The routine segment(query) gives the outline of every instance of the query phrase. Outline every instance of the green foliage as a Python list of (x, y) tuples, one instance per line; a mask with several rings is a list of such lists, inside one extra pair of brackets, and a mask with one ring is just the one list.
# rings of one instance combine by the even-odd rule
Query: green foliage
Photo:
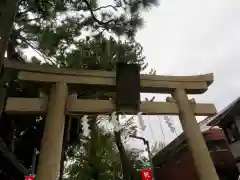
[[(115, 144), (114, 136), (110, 133), (106, 133), (106, 130), (101, 128), (97, 128), (98, 137), (93, 139), (88, 138), (83, 140), (83, 143), (74, 150), (74, 156), (70, 159), (68, 167), (66, 169), (66, 175), (67, 179), (72, 180), (89, 180), (93, 179), (93, 171), (98, 172), (99, 174), (98, 179), (105, 180), (122, 180), (122, 167), (118, 150)], [(147, 162), (147, 157), (141, 157), (141, 151), (137, 150), (129, 149), (127, 152), (129, 158), (132, 162), (134, 166), (134, 172), (132, 176), (131, 180), (141, 180), (139, 170), (149, 166)], [(93, 163), (91, 157), (89, 156), (89, 152), (91, 148), (91, 143), (93, 143), (96, 148), (96, 154), (94, 157), (94, 171), (91, 164)]]
[(135, 42), (127, 42), (117, 41), (112, 38), (109, 39), (97, 37), (94, 39), (87, 39), (76, 44), (76, 48), (75, 48), (70, 52), (63, 53), (68, 49), (62, 51), (61, 55), (57, 56), (58, 63), (66, 67), (73, 68), (85, 68), (89, 69), (110, 70), (114, 70), (116, 66), (116, 62), (138, 63), (144, 68), (146, 67), (146, 63), (144, 62), (145, 58), (142, 54), (142, 49), (141, 45)]
[[(116, 172), (121, 172), (121, 163), (119, 163), (119, 156), (115, 146), (114, 148), (114, 141), (111, 135), (110, 134), (106, 134), (104, 135), (99, 131), (100, 134), (97, 139), (92, 139), (98, 148), (97, 147), (96, 152), (95, 161), (99, 161), (95, 163), (95, 169), (100, 172), (100, 174), (99, 178), (104, 180), (105, 179), (107, 180), (112, 178)], [(68, 174), (69, 178), (67, 179), (83, 180), (87, 180), (92, 178), (91, 173), (93, 170), (90, 163), (92, 160), (90, 156), (89, 155), (90, 141), (88, 138), (82, 145), (82, 146), (75, 149), (75, 155), (73, 159), (74, 163), (69, 166), (67, 170), (68, 170), (67, 176)]]
[(153, 157), (155, 154), (156, 154), (165, 147), (165, 144), (162, 142), (155, 142), (151, 148), (151, 153)]
[[(68, 162), (70, 162), (66, 169), (66, 175), (67, 179), (72, 180), (89, 180), (93, 179), (110, 180), (123, 180), (122, 165), (120, 155), (115, 139), (116, 138), (112, 130), (109, 129), (107, 125), (109, 122), (109, 117), (101, 117), (98, 122), (98, 126), (94, 123), (90, 123), (92, 130), (89, 137), (85, 138), (82, 138), (82, 143), (77, 146), (74, 150), (74, 154)], [(144, 155), (143, 150), (135, 149), (125, 146), (127, 156), (133, 166), (133, 170), (131, 174), (131, 180), (141, 180), (140, 170), (145, 169), (151, 168), (151, 164), (148, 158)], [(120, 129), (121, 134), (121, 138), (123, 142), (127, 142), (129, 139), (129, 135), (136, 133), (137, 128), (134, 122), (134, 118), (131, 117), (124, 120), (122, 118)], [(151, 151), (152, 155), (160, 151), (163, 147), (163, 143), (156, 143), (152, 146)], [(91, 153), (94, 149), (94, 154)]]
[[(114, 37), (118, 36), (123, 36), (127, 37), (132, 45), (128, 47), (139, 48), (139, 45), (134, 44), (133, 40), (137, 30), (143, 25), (143, 20), (141, 16), (141, 11), (157, 4), (156, 0), (132, 0), (128, 2), (125, 0), (114, 0), (113, 4), (111, 4), (104, 6), (100, 6), (100, 3), (95, 0), (88, 1), (88, 0), (79, 1), (75, 0), (60, 0), (54, 1), (52, 0), (46, 1), (20, 0), (18, 11), (16, 15), (14, 28), (13, 29), (11, 40), (16, 46), (22, 48), (30, 47), (38, 51), (43, 55), (45, 60), (49, 60), (46, 56), (54, 57), (54, 59), (64, 55), (65, 56), (73, 51), (74, 55), (78, 57), (79, 52), (74, 52), (77, 50), (82, 52), (82, 48), (80, 47), (82, 44), (89, 45), (102, 45), (104, 49), (105, 43), (115, 46), (119, 42), (110, 38), (102, 40), (101, 38), (106, 35)], [(124, 44), (129, 42), (120, 42), (119, 54), (126, 50), (122, 47), (126, 47)], [(88, 33), (91, 38), (90, 42), (84, 38)], [(134, 58), (130, 54), (129, 58)]]

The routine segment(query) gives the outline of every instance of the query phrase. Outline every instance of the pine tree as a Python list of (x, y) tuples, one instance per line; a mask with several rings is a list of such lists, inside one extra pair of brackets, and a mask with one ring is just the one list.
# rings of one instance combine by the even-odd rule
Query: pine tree
[[(101, 179), (102, 180), (121, 180), (125, 178), (122, 172), (121, 156), (116, 145), (114, 133), (107, 128), (104, 128), (104, 126), (96, 126), (96, 124), (91, 121), (89, 126), (94, 126), (89, 136), (85, 138), (83, 143), (75, 148), (73, 155), (71, 159), (71, 163), (67, 166), (66, 171), (66, 179), (79, 180)], [(139, 171), (144, 168), (149, 167), (149, 163), (146, 157), (142, 155), (143, 151), (135, 149), (129, 148), (124, 149), (128, 158), (131, 162), (132, 168), (130, 180), (139, 180), (141, 179)], [(129, 138), (129, 134), (133, 134), (136, 128), (133, 123), (132, 119), (128, 119), (120, 128), (121, 132), (125, 131), (128, 136), (124, 137), (122, 132), (121, 139)], [(106, 121), (102, 120), (103, 124), (108, 123), (107, 119)], [(93, 153), (91, 156), (88, 154)]]
[[(40, 0), (22, 0), (14, 1), (17, 8), (13, 6), (10, 7), (9, 2), (4, 4), (5, 0), (4, 1), (0, 10), (1, 14), (1, 22), (7, 25), (0, 28), (2, 33), (8, 31), (10, 38), (9, 40), (8, 51), (9, 58), (17, 59), (15, 52), (30, 47), (36, 51), (47, 60), (51, 62), (61, 57), (66, 59), (70, 51), (78, 49), (84, 44), (84, 45), (91, 43), (96, 38), (102, 37), (104, 35), (115, 37), (124, 37), (131, 41), (133, 40), (137, 30), (143, 25), (143, 20), (141, 16), (141, 11), (157, 4), (156, 0), (130, 0), (129, 2), (125, 0), (114, 0), (113, 4), (102, 6), (97, 1), (91, 0), (93, 1), (84, 0), (80, 1), (76, 0), (50, 0), (46, 1)], [(81, 37), (86, 35), (84, 34), (89, 34), (86, 39)], [(13, 12), (12, 16), (8, 16), (9, 12)], [(1, 37), (9, 38), (1, 33)], [(3, 10), (8, 7), (8, 11)], [(12, 26), (12, 33), (10, 30)]]

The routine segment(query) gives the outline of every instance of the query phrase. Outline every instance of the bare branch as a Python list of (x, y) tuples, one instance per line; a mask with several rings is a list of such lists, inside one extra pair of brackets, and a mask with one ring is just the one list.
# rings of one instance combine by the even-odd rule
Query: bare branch
[(27, 44), (37, 53), (46, 60), (47, 60), (53, 65), (56, 63), (46, 55), (43, 51), (39, 50), (36, 46), (31, 43), (25, 38), (23, 36), (19, 36), (18, 38), (25, 42)]
[(125, 1), (127, 0), (123, 0), (124, 4), (132, 6), (131, 5), (133, 4), (130, 2)]
[(92, 19), (98, 23), (100, 25), (106, 25), (110, 23), (111, 22), (116, 21), (113, 19), (109, 20), (105, 22), (102, 21), (98, 19), (97, 18), (95, 15), (90, 3), (89, 4), (88, 0), (83, 0), (83, 1), (87, 6), (87, 7), (90, 12)]

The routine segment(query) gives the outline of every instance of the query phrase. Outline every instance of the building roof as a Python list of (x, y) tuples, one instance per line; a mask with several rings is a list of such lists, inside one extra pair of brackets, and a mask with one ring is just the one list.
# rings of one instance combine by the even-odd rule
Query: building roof
[(206, 123), (210, 126), (219, 125), (220, 121), (226, 120), (224, 118), (229, 114), (231, 114), (232, 110), (233, 112), (235, 108), (236, 109), (238, 104), (240, 103), (240, 97), (239, 97), (231, 103), (218, 113), (214, 116), (207, 117), (207, 118), (203, 120)]
[[(202, 132), (206, 131), (215, 126), (218, 126), (220, 122), (226, 119), (225, 117), (232, 112), (234, 112), (236, 105), (240, 104), (240, 97), (239, 97), (225, 108), (215, 115), (210, 117), (205, 118), (203, 121), (199, 122), (199, 125)], [(186, 139), (183, 132), (180, 135), (169, 144), (153, 157), (153, 162), (154, 166), (161, 164), (166, 158), (168, 155), (173, 154), (177, 152), (181, 149), (187, 145)]]

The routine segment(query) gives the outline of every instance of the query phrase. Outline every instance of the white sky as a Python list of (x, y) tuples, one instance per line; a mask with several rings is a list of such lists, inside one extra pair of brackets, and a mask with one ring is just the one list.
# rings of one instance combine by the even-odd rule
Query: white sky
[[(149, 68), (155, 68), (158, 75), (164, 74), (173, 75), (194, 75), (204, 73), (214, 73), (215, 80), (209, 89), (207, 93), (196, 98), (197, 102), (210, 102), (215, 104), (218, 110), (222, 109), (229, 103), (237, 98), (240, 93), (240, 84), (239, 80), (240, 74), (239, 66), (240, 56), (240, 0), (161, 0), (160, 6), (144, 14), (145, 22), (145, 26), (137, 35), (137, 39), (142, 45), (149, 64)], [(164, 140), (162, 133), (160, 129), (160, 124), (157, 118), (151, 117), (145, 120), (148, 127), (143, 134), (152, 142), (160, 140)], [(174, 136), (169, 130), (164, 122), (162, 121), (166, 141), (168, 142), (172, 140)], [(175, 120), (176, 127), (180, 129), (179, 121)], [(157, 96), (157, 100), (164, 100), (161, 96)], [(136, 143), (142, 147), (141, 142)], [(149, 120), (152, 128), (149, 125)]]

